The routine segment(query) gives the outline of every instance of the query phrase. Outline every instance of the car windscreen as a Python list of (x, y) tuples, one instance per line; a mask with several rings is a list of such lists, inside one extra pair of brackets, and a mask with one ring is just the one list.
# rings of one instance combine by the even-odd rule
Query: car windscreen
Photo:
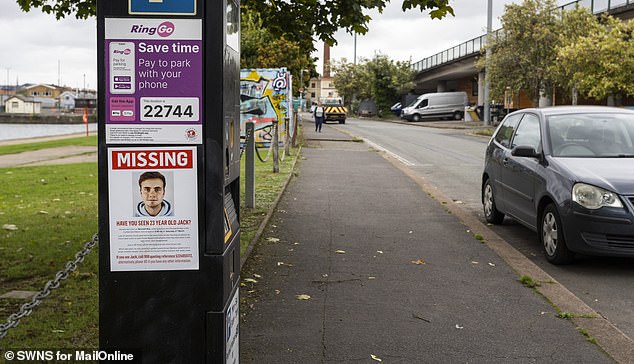
[(551, 154), (555, 157), (590, 158), (602, 157), (606, 158), (621, 157), (634, 157), (634, 114), (622, 113), (574, 113), (576, 114), (554, 115), (547, 117), (547, 125), (550, 142)]

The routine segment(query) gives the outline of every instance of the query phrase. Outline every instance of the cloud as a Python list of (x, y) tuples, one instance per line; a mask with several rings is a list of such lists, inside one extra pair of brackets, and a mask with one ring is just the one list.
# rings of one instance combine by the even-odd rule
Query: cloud
[(5, 0), (0, 6), (0, 34), (6, 35), (0, 38), (0, 84), (7, 84), (7, 68), (9, 72), (9, 84), (15, 84), (17, 79), (21, 83), (52, 83), (57, 84), (60, 78), (63, 85), (74, 87), (83, 87), (85, 73), (87, 84), (96, 89), (97, 72), (96, 55), (96, 22), (94, 18), (87, 20), (78, 20), (72, 17), (57, 21), (53, 15), (43, 13), (38, 9), (32, 9), (29, 13), (22, 12), (17, 3)]
[[(61, 83), (73, 87), (83, 87), (85, 74), (87, 85), (97, 88), (96, 19), (78, 20), (71, 15), (57, 22), (53, 15), (42, 13), (40, 9), (33, 9), (28, 13), (22, 12), (15, 0), (0, 0), (0, 85), (7, 82), (7, 68), (9, 72), (9, 83), (13, 85), (18, 77), (21, 83), (57, 83), (60, 76)], [(394, 60), (408, 60), (417, 61), (486, 33), (486, 0), (449, 0), (455, 11), (455, 17), (449, 16), (440, 20), (430, 18), (428, 11), (411, 10), (402, 12), (402, 0), (392, 0), (381, 15), (376, 11), (368, 12), (372, 19), (369, 32), (365, 35), (357, 37), (357, 58), (370, 58), (377, 52), (385, 54)], [(339, 44), (331, 49), (331, 59), (339, 59), (345, 57), (352, 62), (354, 54), (354, 37), (344, 31), (338, 31), (335, 36)], [(493, 5), (494, 29), (500, 28), (499, 18), (504, 10), (504, 4), (519, 3), (523, 0), (494, 0)], [(317, 51), (311, 56), (318, 57), (317, 70), (321, 72), (323, 42), (316, 42)], [(571, 0), (559, 0), (560, 5)], [(58, 61), (61, 69), (58, 76)]]
[[(376, 11), (368, 12), (372, 19), (369, 25), (369, 30), (367, 34), (357, 36), (357, 60), (364, 58), (372, 58), (376, 52), (388, 55), (392, 60), (415, 62), (480, 36), (486, 33), (487, 17), (487, 0), (456, 0), (450, 1), (450, 5), (454, 8), (455, 16), (449, 15), (442, 19), (431, 19), (428, 11), (410, 10), (404, 13), (401, 8), (402, 0), (392, 0), (381, 14)], [(335, 36), (339, 44), (331, 49), (331, 59), (335, 60), (345, 58), (352, 63), (354, 56), (354, 36), (343, 31), (338, 31)], [(520, 0), (494, 0), (492, 9), (493, 17), (493, 29), (497, 29), (501, 26), (499, 18), (503, 13), (505, 4), (522, 2)], [(313, 56), (319, 58), (317, 68), (318, 72), (322, 72), (323, 42), (318, 42)]]

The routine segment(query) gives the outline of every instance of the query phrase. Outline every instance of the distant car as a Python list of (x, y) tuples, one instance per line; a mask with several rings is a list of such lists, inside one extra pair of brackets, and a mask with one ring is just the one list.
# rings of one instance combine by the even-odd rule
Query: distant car
[(500, 224), (506, 215), (537, 232), (547, 260), (555, 265), (572, 262), (575, 253), (609, 256), (634, 257), (634, 111), (618, 108), (582, 106), (525, 109), (511, 113), (503, 120), (490, 140), (486, 150), (481, 192), (485, 218), (489, 223)]
[(400, 102), (395, 103), (390, 109), (392, 113), (393, 113), (397, 116), (400, 116), (401, 114), (401, 112), (402, 106)]
[(406, 107), (402, 109), (401, 118), (411, 121), (418, 122), (424, 119), (433, 119), (452, 118), (455, 120), (461, 120), (464, 116), (465, 107), (468, 106), (468, 97), (466, 92), (461, 91), (459, 92), (451, 92), (431, 93), (420, 95), (416, 100)]

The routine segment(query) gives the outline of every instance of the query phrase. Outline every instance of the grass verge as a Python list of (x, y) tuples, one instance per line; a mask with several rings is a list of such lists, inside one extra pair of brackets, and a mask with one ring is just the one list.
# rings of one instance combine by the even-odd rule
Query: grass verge
[[(83, 163), (51, 166), (0, 168), (0, 177), (4, 185), (0, 192), (0, 294), (15, 290), (38, 291), (79, 251), (98, 229), (97, 192), (97, 163)], [(48, 348), (96, 348), (98, 343), (98, 255), (96, 247), (72, 275), (35, 309), (31, 315), (22, 319), (18, 327), (11, 329), (0, 343), (1, 349)], [(272, 161), (262, 163), (256, 160), (256, 207), (252, 209), (241, 208), (241, 253), (245, 250), (277, 197), (290, 173), (297, 150), (293, 150), (292, 154), (279, 163), (280, 173), (272, 173)], [(0, 323), (4, 324), (8, 316), (18, 311), (24, 300), (10, 299), (0, 299)], [(244, 206), (244, 176), (241, 180), (241, 206)], [(70, 139), (66, 145), (78, 145)]]
[(488, 137), (492, 136), (495, 130), (495, 128), (491, 127), (488, 128), (478, 129), (474, 131), (474, 134)]
[[(81, 248), (97, 230), (97, 163), (83, 163), (69, 165), (10, 168), (0, 169), (0, 175), (4, 186), (0, 193), (0, 293), (14, 290), (39, 291)], [(98, 255), (94, 250), (67, 280), (35, 309), (31, 316), (22, 319), (20, 325), (10, 331), (0, 344), (4, 348), (49, 348), (96, 347), (98, 339), (98, 295)], [(0, 303), (0, 322), (4, 323), (7, 317), (18, 310), (25, 301), (12, 299), (2, 299)], [(16, 230), (8, 230), (5, 225), (14, 225)]]
[(69, 146), (97, 146), (97, 135), (90, 135), (92, 136), (85, 137), (67, 138), (42, 142), (8, 145), (0, 146), (0, 155), (5, 155), (51, 148)]
[[(244, 194), (245, 188), (245, 173), (244, 169), (245, 163), (241, 163), (241, 178), (240, 185), (241, 199), (240, 203), (241, 207), (241, 256), (245, 251), (255, 235), (260, 225), (279, 194), (292, 170), (293, 163), (298, 149), (291, 149), (291, 156), (287, 156), (284, 160), (279, 162), (279, 173), (272, 173), (273, 167), (271, 157), (265, 164), (256, 159), (255, 165), (256, 205), (254, 208), (245, 208), (245, 198)], [(261, 151), (262, 156), (267, 152)]]

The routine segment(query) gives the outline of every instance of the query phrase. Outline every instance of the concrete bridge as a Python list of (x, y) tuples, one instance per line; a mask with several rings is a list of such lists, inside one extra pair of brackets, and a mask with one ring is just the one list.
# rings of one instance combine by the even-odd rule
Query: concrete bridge
[[(476, 69), (475, 64), (476, 57), (480, 55), (486, 41), (486, 33), (484, 35), (471, 39), (453, 47), (423, 59), (413, 64), (412, 68), (417, 72), (414, 79), (416, 93), (422, 93), (451, 91), (458, 90), (467, 92), (472, 103), (483, 104), (484, 74)], [(583, 7), (588, 7), (596, 14), (606, 13), (625, 20), (634, 18), (634, 0), (577, 0), (559, 7), (565, 10), (574, 8), (578, 4)]]

